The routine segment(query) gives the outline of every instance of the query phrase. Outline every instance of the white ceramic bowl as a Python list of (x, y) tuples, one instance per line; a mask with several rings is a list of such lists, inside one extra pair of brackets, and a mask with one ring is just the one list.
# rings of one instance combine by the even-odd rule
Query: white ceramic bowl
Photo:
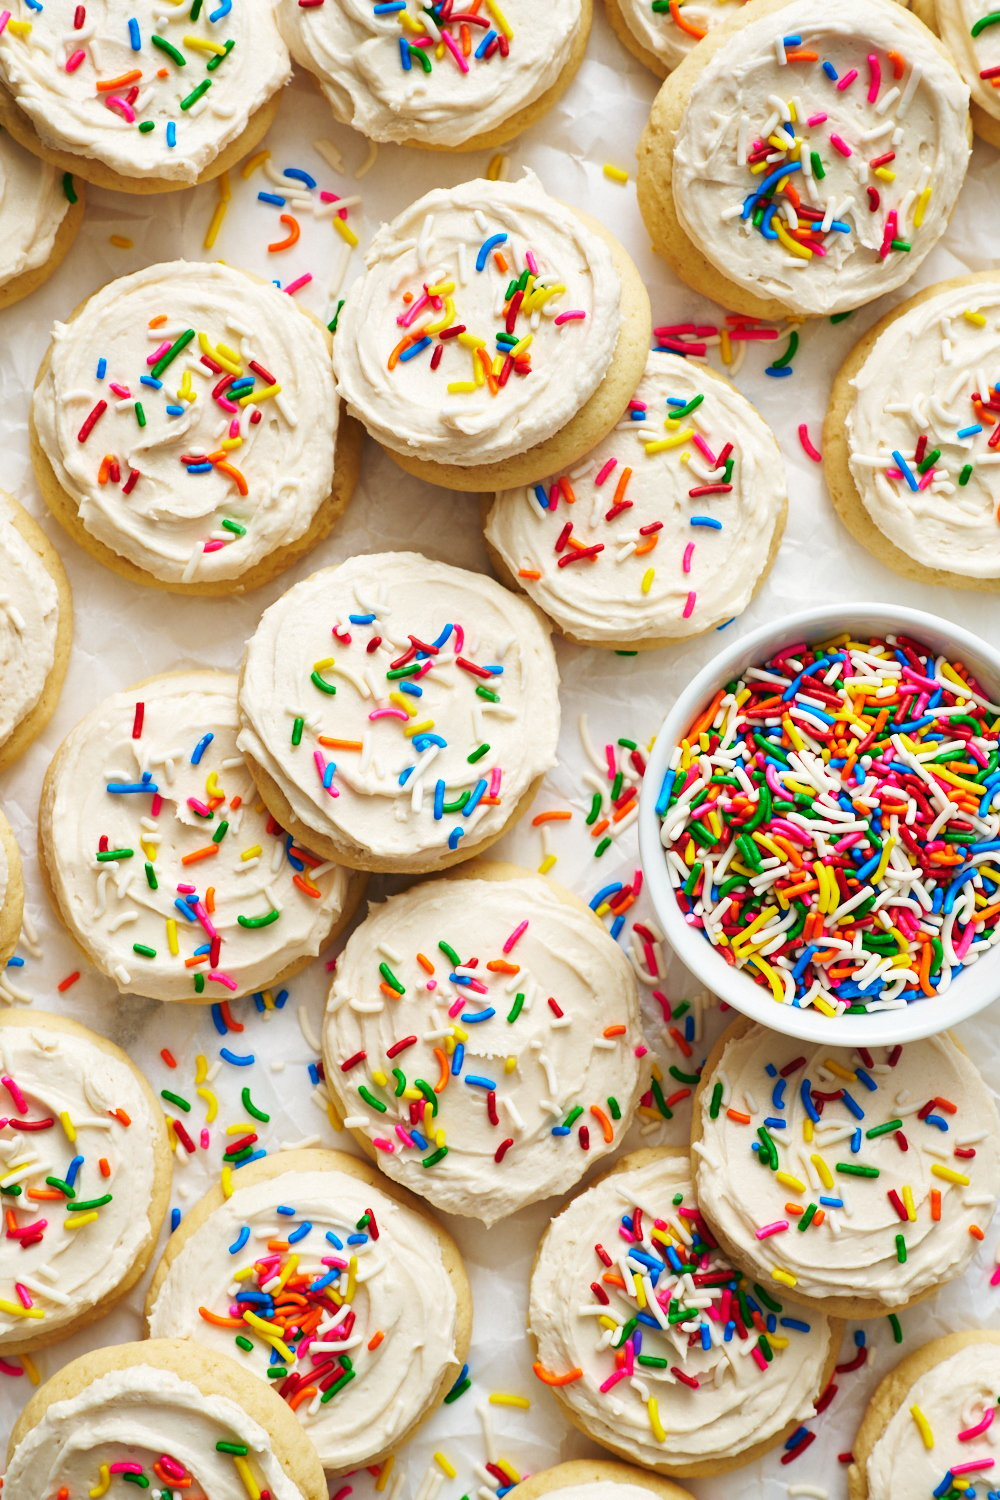
[(671, 754), (695, 718), (723, 684), (764, 661), (784, 645), (803, 640), (818, 641), (846, 630), (864, 636), (902, 633), (968, 667), (994, 701), (1000, 704), (1000, 651), (961, 627), (920, 610), (888, 604), (833, 605), (794, 613), (733, 640), (697, 675), (677, 698), (658, 733), (645, 773), (639, 816), (640, 855), (645, 881), (668, 944), (685, 965), (707, 988), (741, 1012), (767, 1026), (795, 1037), (846, 1047), (894, 1045), (934, 1034), (970, 1017), (1000, 996), (1000, 943), (959, 975), (944, 995), (912, 1001), (907, 1007), (864, 1015), (827, 1016), (813, 1008), (801, 1009), (779, 1002), (745, 972), (732, 968), (699, 930), (689, 927), (676, 901), (660, 841), (660, 821), (654, 809)]

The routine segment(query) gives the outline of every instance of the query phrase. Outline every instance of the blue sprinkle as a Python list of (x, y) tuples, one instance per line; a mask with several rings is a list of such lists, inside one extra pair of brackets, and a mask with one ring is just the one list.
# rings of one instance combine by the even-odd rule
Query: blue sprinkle
[(181, 1221), (181, 1213), (180, 1209), (175, 1207), (171, 1209), (170, 1220), (170, 1232), (173, 1233), (178, 1227)]
[(820, 1196), (819, 1201), (822, 1206), (834, 1208), (843, 1208), (843, 1199), (838, 1197), (826, 1196)]
[(491, 29), (485, 35), (474, 53), (476, 60), (481, 60), (491, 45), (497, 37), (497, 32)]
[(317, 187), (317, 180), (303, 169), (292, 167), (283, 170), (283, 175), (292, 180), (300, 182), (311, 191)]
[(839, 76), (836, 69), (832, 63), (828, 61), (824, 61), (822, 65), (823, 70), (831, 81), (837, 81)]
[(240, 1230), (236, 1240), (228, 1247), (230, 1255), (234, 1255), (240, 1252), (248, 1242), (250, 1235), (250, 1231), (248, 1226), (244, 1225)]
[(811, 1324), (798, 1319), (788, 1317), (784, 1317), (779, 1320), (780, 1326), (798, 1331), (805, 1332), (811, 1331)]
[(101, 381), (105, 378), (107, 370), (107, 358), (101, 357), (98, 361), (96, 373), (96, 378)]
[(983, 427), (979, 424), (974, 424), (958, 429), (957, 438), (960, 440), (973, 437), (983, 432)]
[(162, 388), (163, 382), (153, 376), (144, 374), (140, 378), (140, 383), (158, 390)]
[(484, 1076), (478, 1075), (466, 1075), (465, 1080), (466, 1084), (470, 1086), (482, 1088), (488, 1091), (495, 1091), (497, 1087), (496, 1082)]
[(478, 806), (488, 787), (488, 783), (485, 779), (481, 779), (474, 787), (463, 809), (463, 816), (468, 819)]
[(399, 45), (401, 64), (404, 71), (408, 71), (412, 70), (412, 65), (409, 45), (404, 37), (399, 37)]
[(464, 1044), (458, 1043), (456, 1045), (451, 1064), (451, 1072), (452, 1076), (456, 1077), (460, 1076), (464, 1061), (465, 1051)]
[(543, 509), (549, 509), (549, 501), (544, 488), (541, 484), (534, 485), (534, 493), (540, 505)]
[(331, 1230), (326, 1232), (325, 1237), (328, 1243), (332, 1244), (337, 1250), (343, 1250), (344, 1246), (343, 1241), (337, 1236), (335, 1232)]
[(304, 1221), (297, 1228), (288, 1234), (287, 1239), (289, 1244), (296, 1244), (303, 1239), (310, 1233), (313, 1227), (312, 1223), (308, 1221)]
[(286, 199), (278, 194), (262, 191), (258, 193), (258, 201), (281, 207), (286, 206)]
[(506, 233), (497, 233), (487, 238), (480, 247), (476, 257), (475, 268), (477, 272), (483, 272), (489, 255), (493, 249), (507, 242), (508, 237)]
[(720, 531), (723, 529), (723, 523), (715, 518), (704, 516), (695, 516), (690, 518), (689, 523), (691, 527), (704, 527)]
[(267, 1154), (266, 1150), (261, 1149), (252, 1153), (247, 1157), (239, 1161), (234, 1161), (232, 1165), (234, 1169), (238, 1169), (254, 1161), (265, 1158)]
[(348, 617), (350, 623), (357, 625), (364, 625), (373, 623), (376, 619), (375, 613), (368, 613), (366, 614), (350, 614)]
[(851, 1153), (856, 1154), (861, 1151), (862, 1135), (860, 1127), (853, 1132), (851, 1140)]
[(308, 1063), (308, 1071), (311, 1083), (314, 1085), (318, 1085), (320, 1081), (320, 1075), (317, 1063)]
[(460, 839), (464, 832), (463, 828), (456, 828), (449, 834), (448, 841), (448, 846), (453, 852), (457, 847)]
[(430, 338), (425, 336), (416, 343), (410, 346), (399, 355), (399, 362), (406, 362), (414, 358), (430, 345), (432, 341)]
[(865, 1117), (865, 1112), (845, 1087), (842, 1091), (842, 1098), (843, 1102), (850, 1112), (856, 1119), (861, 1120)]
[(166, 141), (168, 148), (173, 148), (176, 144), (176, 125), (174, 121), (169, 121), (166, 127)]
[(211, 1012), (213, 1023), (218, 1033), (223, 1036), (228, 1035), (228, 1028), (223, 1018), (220, 1005), (216, 1003), (211, 1006)]
[(765, 370), (765, 375), (775, 378), (784, 378), (792, 376), (793, 370), (789, 364), (784, 366), (768, 366)]
[(469, 1012), (461, 1014), (461, 1020), (463, 1024), (472, 1024), (485, 1021), (494, 1017), (496, 1013), (495, 1008), (488, 1007), (483, 1010), (475, 1013)]
[(84, 1156), (78, 1155), (73, 1158), (65, 1175), (65, 1181), (70, 1187), (74, 1186), (79, 1171), (84, 1162)]
[(892, 457), (903, 476), (908, 488), (915, 493), (919, 488), (919, 483), (912, 472), (910, 468), (898, 450), (892, 450)]
[(241, 1055), (233, 1052), (230, 1048), (224, 1047), (220, 1049), (220, 1055), (222, 1059), (234, 1066), (243, 1067), (251, 1066), (256, 1060), (254, 1054)]
[(208, 732), (202, 737), (193, 750), (190, 763), (195, 766), (199, 765), (203, 756), (205, 751), (214, 738), (214, 732)]
[(20, 968), (24, 966), (24, 958), (15, 955), (7, 960), (6, 967)]
[(140, 51), (142, 46), (141, 34), (139, 24), (137, 19), (133, 18), (128, 21), (128, 27), (131, 49), (136, 52)]

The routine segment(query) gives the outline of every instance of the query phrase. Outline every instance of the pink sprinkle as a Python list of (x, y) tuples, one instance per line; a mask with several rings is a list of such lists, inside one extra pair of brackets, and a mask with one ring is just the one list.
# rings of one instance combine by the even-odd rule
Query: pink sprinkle
[(206, 818), (211, 816), (211, 810), (204, 803), (190, 796), (187, 800), (189, 806), (199, 815)]
[(617, 465), (617, 459), (612, 457), (608, 459), (595, 478), (594, 482), (596, 486), (603, 485), (609, 476)]
[(143, 1471), (141, 1465), (131, 1462), (119, 1461), (109, 1465), (109, 1472), (115, 1474), (125, 1474), (125, 1473), (141, 1475)]
[(465, 1002), (463, 997), (459, 997), (451, 1006), (448, 1011), (449, 1018), (454, 1019), (463, 1010)]
[(164, 353), (171, 348), (171, 342), (168, 340), (161, 343), (158, 348), (151, 353), (147, 358), (147, 365), (151, 366), (157, 363)]
[(838, 80), (836, 87), (838, 91), (845, 91), (858, 76), (858, 69), (852, 68)]
[(884, 260), (888, 257), (892, 247), (892, 241), (896, 238), (898, 215), (896, 210), (892, 210), (887, 216), (882, 243), (880, 250), (880, 258)]
[(918, 484), (918, 490), (923, 491), (931, 484), (935, 476), (935, 471), (932, 467), (924, 473), (921, 477)]
[(311, 282), (313, 278), (311, 273), (306, 273), (287, 285), (283, 289), (286, 294), (292, 295), (306, 285)]
[(755, 1236), (757, 1240), (762, 1240), (775, 1234), (789, 1230), (789, 1223), (786, 1219), (781, 1221), (776, 1221), (755, 1231)]
[(0, 35), (4, 31), (11, 17), (11, 14), (9, 10), (4, 10), (0, 15)]
[(374, 710), (368, 716), (370, 721), (374, 721), (386, 717), (393, 717), (407, 721), (409, 716), (403, 709), (392, 707), (387, 707)]
[(851, 157), (853, 153), (851, 148), (847, 144), (838, 134), (831, 132), (829, 139), (831, 144), (840, 154), (846, 158)]
[(992, 1457), (960, 1464), (950, 1465), (949, 1470), (952, 1475), (958, 1475), (970, 1472), (979, 1469), (985, 1469), (994, 1467), (996, 1460)]
[(524, 919), (513, 931), (504, 944), (502, 950), (505, 955), (510, 953), (515, 945), (523, 934), (527, 929), (529, 924), (528, 919)]
[(825, 113), (819, 113), (811, 116), (807, 120), (807, 126), (814, 127), (827, 122), (829, 116)]
[(686, 619), (690, 617), (694, 610), (696, 602), (696, 593), (692, 591), (688, 593), (684, 609), (682, 613), (682, 618)]
[(819, 464), (822, 460), (821, 454), (816, 448), (811, 441), (809, 436), (807, 424), (803, 423), (798, 426), (798, 432), (800, 443), (807, 457)]
[(586, 318), (586, 312), (579, 309), (573, 309), (561, 313), (556, 316), (553, 321), (556, 326), (560, 326), (568, 321), (583, 320)]
[(395, 1127), (396, 1132), (402, 1142), (407, 1146), (412, 1148), (415, 1144), (411, 1135), (405, 1129), (402, 1125), (397, 1123)]
[(529, 270), (533, 275), (537, 275), (539, 270), (535, 256), (531, 250), (526, 250), (525, 257), (526, 264)]
[(695, 433), (692, 440), (695, 445), (711, 465), (714, 469), (716, 465), (716, 459), (711, 450), (700, 434)]
[(421, 297), (417, 298), (405, 312), (397, 317), (396, 321), (398, 326), (405, 327), (410, 327), (419, 313), (430, 301), (429, 295), (425, 290)]
[(881, 67), (876, 54), (870, 54), (867, 58), (870, 74), (870, 82), (867, 97), (868, 103), (874, 104), (877, 99), (881, 84)]
[(180, 894), (192, 894), (196, 891), (197, 887), (191, 884), (178, 884), (177, 889)]
[(987, 1431), (992, 1424), (995, 1414), (995, 1406), (989, 1406), (985, 1408), (983, 1417), (979, 1424), (958, 1433), (958, 1440), (964, 1442), (970, 1441)]
[(974, 924), (970, 921), (966, 926), (959, 941), (954, 944), (954, 950), (956, 959), (960, 962), (964, 959), (973, 940), (974, 936)]
[(627, 1368), (623, 1367), (614, 1372), (606, 1378), (599, 1388), (602, 1393), (606, 1393), (622, 1380), (628, 1378), (629, 1372)]
[(692, 542), (687, 545), (684, 552), (682, 566), (682, 571), (686, 574), (690, 573), (691, 560), (695, 550), (695, 544)]
[(200, 1143), (201, 1149), (206, 1150), (210, 1147), (210, 1132), (207, 1128), (203, 1128), (200, 1133)]
[(227, 544), (221, 539), (214, 539), (204, 543), (203, 550), (204, 553), (211, 553), (219, 550)]
[(131, 399), (131, 393), (129, 388), (119, 383), (111, 383), (110, 388), (114, 394), (123, 399)]
[(160, 1464), (171, 1478), (178, 1479), (182, 1479), (186, 1477), (186, 1469), (175, 1459), (168, 1455), (163, 1454), (160, 1459)]
[(392, 1153), (396, 1150), (393, 1143), (385, 1138), (378, 1137), (373, 1139), (372, 1143), (375, 1148), (387, 1153)]
[(210, 972), (207, 977), (209, 981), (220, 983), (229, 990), (234, 991), (238, 988), (235, 980), (227, 974), (221, 971), (214, 970)]
[(118, 95), (108, 96), (105, 102), (108, 109), (121, 114), (128, 123), (134, 123), (136, 119), (135, 111), (127, 101)]
[(761, 1371), (766, 1371), (767, 1367), (767, 1362), (764, 1355), (758, 1347), (754, 1345), (750, 1352), (753, 1359)]
[(20, 1088), (10, 1076), (4, 1075), (0, 1080), (12, 1099), (18, 1111), (23, 1115), (27, 1113), (29, 1107), (26, 1099)]
[(76, 71), (86, 59), (86, 54), (82, 49), (78, 49), (71, 54), (67, 59), (64, 70), (68, 73), (72, 73)]
[(502, 778), (502, 769), (498, 766), (494, 766), (491, 772), (488, 791), (488, 795), (492, 798), (499, 797)]
[(235, 418), (230, 422), (229, 433), (230, 438), (235, 438), (240, 435), (239, 428), (239, 422), (238, 418)]
[(461, 72), (467, 74), (469, 71), (469, 66), (454, 40), (445, 29), (441, 29), (441, 38), (444, 43), (451, 53)]
[(14, 1282), (15, 1290), (22, 1305), (26, 1309), (31, 1309), (34, 1305), (28, 1289), (21, 1282)]
[(0, 1359), (0, 1374), (14, 1378), (21, 1377), (24, 1373), (24, 1371), (5, 1360)]

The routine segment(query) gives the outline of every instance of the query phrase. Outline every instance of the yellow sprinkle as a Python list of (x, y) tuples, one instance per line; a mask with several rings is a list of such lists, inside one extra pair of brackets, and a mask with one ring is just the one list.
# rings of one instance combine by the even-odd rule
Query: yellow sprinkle
[(194, 1082), (197, 1085), (203, 1084), (207, 1076), (208, 1066), (208, 1061), (204, 1054), (199, 1053), (196, 1057), (195, 1072)]
[(776, 230), (779, 240), (789, 252), (801, 259), (810, 260), (814, 254), (811, 249), (793, 239), (788, 233), (780, 216), (776, 214), (772, 219), (772, 227)]
[(486, 174), (487, 179), (493, 181), (501, 180), (506, 171), (506, 168), (509, 163), (509, 159), (500, 152), (490, 159), (487, 169)]
[[(869, 882), (873, 887), (878, 885), (884, 877), (892, 851), (897, 841), (891, 835), (885, 839), (879, 864), (875, 871), (869, 878)], [(832, 879), (832, 870), (830, 874)]]
[(261, 1492), (254, 1478), (247, 1459), (239, 1455), (232, 1455), (234, 1464), (250, 1500), (260, 1500)]
[(521, 1475), (508, 1460), (501, 1458), (497, 1460), (497, 1466), (506, 1474), (513, 1484), (517, 1484), (521, 1482)]
[(516, 1070), (518, 1058), (514, 1055), (509, 1055), (505, 1060), (504, 1066), (505, 1072), (510, 1073)]
[(271, 154), (270, 150), (261, 150), (245, 162), (241, 169), (241, 174), (244, 179), (247, 179), (270, 158)]
[(810, 1160), (817, 1172), (824, 1187), (828, 1189), (832, 1189), (834, 1185), (834, 1179), (829, 1167), (823, 1157), (817, 1153), (810, 1156)]
[(910, 1222), (916, 1222), (916, 1209), (912, 1189), (909, 1185), (902, 1186), (902, 1200)]
[(801, 750), (804, 748), (804, 742), (797, 728), (786, 713), (782, 720), (782, 725), (793, 745), (796, 749)]
[(221, 1174), (221, 1185), (224, 1196), (227, 1199), (231, 1197), (233, 1192), (232, 1175), (232, 1169), (229, 1164), (225, 1164), (222, 1169)]
[(926, 1416), (918, 1405), (914, 1404), (910, 1408), (910, 1413), (914, 1420), (924, 1444), (925, 1449), (929, 1450), (934, 1447), (934, 1436), (929, 1422)]
[(206, 1112), (206, 1124), (211, 1124), (216, 1118), (218, 1111), (218, 1099), (215, 1093), (210, 1089), (206, 1087), (198, 1087), (196, 1090), (197, 1094), (205, 1101), (207, 1107)]
[(122, 249), (130, 249), (134, 247), (134, 241), (130, 238), (120, 235), (114, 234), (109, 237), (109, 241), (114, 247)]
[(814, 1006), (824, 1014), (831, 1017), (837, 1014), (835, 1006), (821, 996), (815, 996), (813, 1002)]
[(358, 245), (359, 241), (358, 237), (348, 223), (335, 214), (332, 221), (336, 231), (350, 246), (354, 247)]
[(530, 346), (533, 341), (533, 334), (528, 334), (521, 339), (507, 351), (508, 357), (516, 359)]
[(416, 716), (419, 710), (417, 705), (412, 698), (399, 692), (393, 692), (388, 695), (390, 700), (395, 706), (400, 708), (411, 718)]
[(786, 1172), (777, 1172), (775, 1175), (777, 1181), (783, 1185), (797, 1192), (806, 1192), (806, 1184), (801, 1180)]
[(641, 591), (644, 595), (648, 594), (652, 585), (655, 575), (655, 569), (651, 567), (646, 570), (643, 576), (641, 583)]
[(969, 322), (977, 326), (985, 326), (987, 319), (981, 312), (965, 309), (963, 316)]
[(647, 1306), (647, 1301), (644, 1284), (641, 1277), (637, 1275), (634, 1278), (634, 1297), (636, 1304), (641, 1310), (645, 1310)]
[(665, 438), (651, 441), (644, 443), (645, 452), (649, 455), (673, 449), (690, 440), (694, 435), (694, 429), (688, 427)]
[(262, 847), (258, 844), (251, 847), (241, 853), (241, 860), (245, 862), (251, 859), (258, 857), (262, 854)]
[(532, 1404), (530, 1398), (512, 1393), (502, 1392), (493, 1392), (488, 1398), (490, 1403), (496, 1405), (516, 1407), (529, 1410)]
[(789, 1272), (779, 1267), (774, 1267), (771, 1273), (773, 1279), (789, 1287), (794, 1287), (797, 1283), (797, 1278)]
[(471, 333), (465, 332), (456, 336), (456, 341), (463, 347), (473, 350), (481, 347), (485, 347), (485, 342)]
[(349, 1260), (348, 1267), (348, 1276), (346, 1290), (344, 1294), (344, 1298), (345, 1302), (349, 1303), (353, 1302), (356, 1288), (356, 1281), (358, 1262), (356, 1255), (352, 1255)]
[(446, 1475), (450, 1478), (455, 1478), (457, 1475), (457, 1470), (450, 1460), (441, 1451), (436, 1451), (433, 1456), (434, 1460)]
[(514, 34), (509, 22), (495, 0), (486, 0), (486, 6), (498, 28), (508, 40), (512, 39)]
[(92, 1211), (81, 1214), (68, 1216), (64, 1219), (63, 1224), (66, 1229), (75, 1229), (83, 1227), (97, 1220), (99, 1215), (96, 1211)]
[(874, 174), (882, 180), (889, 183), (895, 182), (897, 174), (887, 167), (873, 168)]
[(210, 249), (214, 247), (226, 215), (231, 197), (228, 172), (223, 172), (219, 179), (219, 195), (203, 244), (203, 248)]
[(831, 1058), (827, 1058), (824, 1062), (825, 1068), (835, 1076), (840, 1078), (847, 1082), (855, 1082), (857, 1078), (856, 1072), (845, 1067)]
[(731, 341), (728, 329), (724, 327), (720, 329), (720, 351), (723, 362), (727, 365), (731, 364), (733, 358)]
[(955, 1170), (937, 1163), (931, 1165), (931, 1172), (938, 1177), (950, 1183), (965, 1186), (970, 1184), (970, 1178), (966, 1175)]
[(32, 23), (24, 21), (10, 20), (7, 25), (6, 30), (12, 34), (21, 37), (25, 37), (29, 36), (32, 30)]
[(426, 732), (431, 732), (434, 728), (434, 721), (430, 719), (424, 719), (420, 723), (407, 725), (404, 731), (404, 736), (412, 738), (419, 734)]
[(59, 1112), (59, 1119), (67, 1138), (71, 1143), (75, 1143), (77, 1136), (75, 1127), (68, 1112), (66, 1110)]
[(811, 1119), (807, 1118), (803, 1120), (803, 1141), (810, 1144), (814, 1138), (814, 1125)]
[(111, 1480), (109, 1466), (106, 1464), (101, 1464), (99, 1468), (99, 1481), (98, 1485), (88, 1491), (91, 1500), (97, 1500), (107, 1492), (110, 1486)]
[(604, 176), (609, 179), (623, 185), (629, 181), (629, 173), (626, 171), (610, 163), (605, 163), (603, 167)]
[(377, 1070), (373, 1070), (371, 1075), (374, 1082), (380, 1087), (385, 1088), (388, 1083), (388, 1078), (386, 1074), (382, 1069)]
[(225, 56), (226, 50), (223, 44), (211, 40), (193, 35), (185, 35), (183, 39), (184, 45), (193, 49)]
[(654, 1439), (661, 1444), (665, 1443), (667, 1434), (660, 1419), (657, 1401), (655, 1397), (651, 1395), (648, 1399), (647, 1406), (650, 1426)]
[(619, 1325), (612, 1319), (606, 1315), (601, 1315), (597, 1320), (599, 1324), (607, 1329), (617, 1329)]
[(261, 1333), (276, 1337), (280, 1337), (283, 1331), (277, 1324), (271, 1323), (252, 1311), (247, 1310), (243, 1314), (244, 1321)]
[(547, 874), (554, 866), (557, 861), (557, 857), (553, 854), (548, 854), (538, 867), (538, 873), (543, 874)]
[(251, 403), (258, 403), (277, 395), (281, 393), (282, 387), (278, 382), (258, 390), (249, 392), (246, 396), (239, 397), (239, 405), (244, 406)]
[(477, 388), (475, 382), (450, 382), (447, 387), (448, 394), (464, 394), (473, 393)]
[(27, 1354), (21, 1354), (18, 1357), (26, 1374), (33, 1385), (37, 1386), (40, 1382), (41, 1378), (40, 1373), (33, 1361)]
[(914, 227), (919, 229), (922, 225), (927, 206), (932, 193), (932, 188), (929, 186), (922, 191), (917, 200), (914, 213)]
[(334, 1130), (340, 1133), (344, 1128), (342, 1119), (336, 1110), (332, 1102), (328, 1101), (327, 1106), (327, 1112), (328, 1118)]
[(383, 1463), (380, 1468), (378, 1478), (375, 1487), (376, 1491), (381, 1492), (386, 1488), (391, 1472), (395, 1463), (395, 1455), (390, 1455)]
[(18, 1302), (12, 1302), (5, 1299), (0, 1299), (0, 1313), (31, 1319), (42, 1319), (45, 1315), (39, 1308), (25, 1308)]

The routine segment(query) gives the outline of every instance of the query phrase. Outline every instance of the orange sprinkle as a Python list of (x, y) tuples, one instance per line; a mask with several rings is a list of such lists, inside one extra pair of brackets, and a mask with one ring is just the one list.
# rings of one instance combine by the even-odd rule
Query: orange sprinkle
[(597, 1119), (601, 1126), (605, 1143), (610, 1144), (614, 1138), (614, 1132), (611, 1120), (603, 1109), (596, 1105), (590, 1106), (590, 1113)]
[(338, 749), (360, 751), (363, 749), (363, 741), (346, 740), (325, 736), (318, 736), (318, 740), (319, 744), (325, 747)]
[(623, 498), (633, 471), (628, 466), (623, 469), (612, 498), (612, 506), (617, 505)]
[(572, 810), (553, 810), (537, 814), (532, 820), (532, 826), (537, 826), (550, 821), (563, 821), (570, 820), (572, 816)]
[(937, 1189), (932, 1189), (930, 1194), (931, 1206), (931, 1217), (934, 1222), (940, 1221), (941, 1215), (941, 1191)]
[(30, 1199), (38, 1201), (64, 1200), (64, 1194), (55, 1189), (28, 1189), (26, 1195)]
[(384, 1341), (384, 1331), (378, 1330), (368, 1342), (367, 1346), (370, 1351), (374, 1351)]
[(598, 838), (609, 826), (609, 819), (603, 818), (591, 829), (591, 838)]
[(213, 843), (200, 849), (187, 854), (183, 856), (181, 861), (183, 865), (189, 865), (210, 857), (217, 855), (219, 851), (219, 845)]
[(417, 961), (426, 973), (433, 975), (435, 972), (435, 965), (422, 953), (418, 952), (417, 957)]
[(278, 221), (288, 227), (288, 234), (284, 239), (268, 244), (267, 248), (269, 252), (279, 252), (294, 246), (300, 238), (300, 228), (298, 222), (291, 214), (281, 214)]
[(315, 899), (319, 898), (321, 894), (320, 890), (313, 884), (309, 882), (301, 875), (297, 873), (293, 877), (293, 884), (300, 889), (307, 895)]
[(95, 85), (98, 92), (111, 92), (130, 85), (142, 79), (142, 73), (140, 69), (133, 69), (111, 80), (98, 80)]
[(168, 314), (160, 314), (149, 320), (148, 327), (152, 329), (159, 327), (166, 323), (168, 320)]
[(548, 1370), (538, 1361), (534, 1361), (532, 1367), (534, 1373), (539, 1380), (552, 1387), (563, 1387), (573, 1383), (583, 1377), (583, 1369), (576, 1367), (562, 1374), (556, 1373)]
[(490, 960), (486, 966), (487, 970), (491, 972), (508, 974), (513, 975), (520, 972), (520, 966), (507, 960)]
[(243, 1327), (243, 1319), (235, 1319), (216, 1314), (212, 1312), (203, 1306), (200, 1306), (198, 1310), (201, 1317), (207, 1322), (214, 1326), (225, 1327)]
[(132, 1122), (131, 1118), (125, 1110), (120, 1107), (109, 1111), (109, 1115), (118, 1119), (120, 1123), (126, 1127), (130, 1126)]
[(675, 25), (680, 29), (697, 40), (703, 39), (707, 35), (706, 30), (684, 19), (677, 0), (670, 0), (669, 7), (670, 16)]
[(208, 914), (213, 914), (215, 910), (215, 890), (214, 886), (209, 886), (206, 891), (205, 903)]
[(604, 1029), (603, 1033), (603, 1037), (608, 1039), (626, 1034), (626, 1027), (622, 1024), (615, 1024)]
[(985, 1237), (984, 1232), (979, 1226), (973, 1224), (969, 1226), (969, 1234), (978, 1241), (982, 1241)]
[(520, 569), (518, 573), (518, 577), (528, 579), (540, 579), (542, 575), (540, 571), (535, 569)]
[(103, 1157), (99, 1159), (99, 1169), (101, 1174), (105, 1179), (111, 1176), (111, 1168), (107, 1158)]
[(434, 1086), (434, 1092), (439, 1095), (447, 1085), (450, 1075), (450, 1067), (447, 1055), (442, 1048), (434, 1048), (434, 1055), (438, 1061), (440, 1070), (439, 1077)]
[(499, 271), (504, 274), (508, 271), (508, 264), (505, 258), (498, 249), (494, 254), (494, 260)]
[(621, 821), (631, 812), (637, 807), (637, 800), (634, 796), (628, 803), (624, 805), (615, 812), (613, 816), (613, 820), (616, 824)]
[(288, 1405), (291, 1410), (294, 1410), (306, 1400), (311, 1397), (317, 1394), (317, 1387), (307, 1386), (295, 1392), (288, 1400)]
[(176, 1069), (178, 1065), (175, 1057), (169, 1049), (163, 1048), (160, 1053), (161, 1058), (166, 1065), (172, 1069)]
[(727, 1108), (727, 1117), (735, 1122), (747, 1125), (751, 1123), (751, 1115), (743, 1113), (732, 1108)]

